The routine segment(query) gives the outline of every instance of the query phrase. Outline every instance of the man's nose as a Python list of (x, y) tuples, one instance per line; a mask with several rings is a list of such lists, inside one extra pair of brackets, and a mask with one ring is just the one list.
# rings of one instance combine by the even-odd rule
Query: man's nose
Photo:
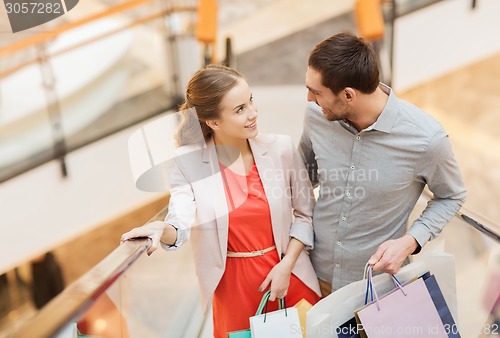
[(314, 94), (309, 91), (308, 90), (307, 96), (307, 100), (310, 102), (314, 102), (316, 101), (315, 96)]

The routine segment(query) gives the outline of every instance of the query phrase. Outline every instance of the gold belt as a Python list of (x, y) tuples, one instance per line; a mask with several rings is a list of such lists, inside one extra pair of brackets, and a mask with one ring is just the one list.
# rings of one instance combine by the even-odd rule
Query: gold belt
[(242, 258), (251, 257), (262, 256), (266, 253), (275, 249), (277, 249), (276, 248), (275, 244), (274, 246), (270, 247), (260, 250), (253, 251), (249, 252), (235, 252), (227, 251), (227, 257), (235, 257)]

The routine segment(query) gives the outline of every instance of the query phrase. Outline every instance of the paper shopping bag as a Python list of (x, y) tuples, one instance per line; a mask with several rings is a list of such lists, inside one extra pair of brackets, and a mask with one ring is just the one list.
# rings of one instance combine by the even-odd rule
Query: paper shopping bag
[(355, 317), (352, 317), (351, 319), (337, 327), (336, 330), (338, 337), (339, 338), (361, 338), (361, 336), (358, 323), (357, 322)]
[(427, 288), (423, 279), (419, 278), (405, 285), (400, 285), (390, 292), (379, 298), (375, 289), (372, 284), (372, 270), (369, 266), (368, 273), (368, 283), (375, 297), (375, 301), (355, 312), (356, 319), (362, 326), (362, 330), (361, 335), (369, 338), (392, 338), (411, 337), (415, 338), (419, 337), (448, 338), (448, 336)]
[(228, 338), (252, 338), (251, 333), (249, 329), (245, 329), (247, 330), (242, 330), (230, 332), (228, 334)]
[(440, 318), (444, 326), (449, 338), (461, 338), (458, 328), (451, 313), (447, 303), (440, 288), (434, 275), (429, 274), (431, 273), (426, 273), (422, 278), (428, 290), (432, 300), (438, 312)]
[[(332, 294), (316, 303), (307, 314), (307, 338), (351, 338), (357, 332), (354, 325), (346, 326), (349, 321), (353, 319), (355, 311), (364, 306), (366, 283), (360, 275), (360, 280), (336, 290)], [(457, 310), (454, 256), (448, 253), (427, 251), (427, 253), (408, 265), (402, 267), (396, 276), (400, 282), (405, 283), (421, 276), (430, 270), (436, 278), (453, 318), (457, 318)], [(382, 274), (373, 277), (373, 283), (381, 294), (385, 294), (395, 288), (389, 274)]]
[(312, 308), (312, 304), (311, 304), (304, 298), (294, 305), (295, 308), (297, 308), (299, 317), (302, 335), (303, 338), (306, 338), (306, 315), (308, 311)]
[(250, 317), (251, 338), (274, 338), (278, 337), (283, 338), (302, 338), (300, 321), (297, 309), (296, 307), (286, 308), (283, 298), (279, 300), (279, 310), (271, 312), (267, 312), (266, 308), (270, 293), (269, 291), (264, 295), (263, 300), (265, 299), (265, 305), (263, 310), (260, 305), (256, 316)]
[[(434, 275), (433, 276), (428, 272), (421, 277), (424, 281), (433, 302), (444, 325), (449, 338), (461, 338), (460, 334), (446, 302)], [(355, 316), (351, 318), (351, 319), (341, 325), (336, 329), (338, 338), (361, 338), (360, 327), (362, 326), (357, 323)]]

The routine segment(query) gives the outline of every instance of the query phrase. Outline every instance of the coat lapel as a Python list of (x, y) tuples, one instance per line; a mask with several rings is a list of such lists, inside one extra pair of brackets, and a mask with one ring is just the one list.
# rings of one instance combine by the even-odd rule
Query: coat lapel
[(260, 143), (257, 138), (248, 140), (258, 169), (260, 178), (266, 195), (270, 210), (273, 235), (279, 256), (281, 256), (282, 252), (281, 244), (282, 225), (280, 221), (282, 218), (282, 212), (283, 205), (280, 200), (285, 197), (286, 191), (282, 191), (282, 187), (279, 183), (279, 179), (283, 179), (283, 173), (276, 173), (274, 160), (269, 153), (269, 145)]

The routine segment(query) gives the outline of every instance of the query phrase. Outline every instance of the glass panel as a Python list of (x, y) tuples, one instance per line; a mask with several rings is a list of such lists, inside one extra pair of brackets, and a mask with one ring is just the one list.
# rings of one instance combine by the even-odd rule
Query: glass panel
[(197, 280), (195, 275), (190, 246), (189, 243), (175, 251), (168, 252), (160, 248), (150, 256), (144, 254), (131, 266), (122, 275), (78, 320), (78, 327), (81, 333), (98, 337), (173, 337), (198, 337), (204, 322), (204, 317), (201, 310)]
[[(423, 251), (428, 250), (433, 250), (441, 245), (444, 247), (444, 252), (453, 254), (455, 258), (458, 316), (455, 321), (462, 337), (489, 337), (489, 334), (500, 333), (499, 321), (500, 269), (500, 244), (474, 228), (459, 218), (455, 217), (445, 227), (440, 237), (428, 243)], [(417, 205), (414, 215), (418, 215), (425, 206), (423, 199)], [(483, 225), (494, 228), (492, 224)]]
[(6, 337), (18, 327), (34, 315), (44, 306), (64, 289), (64, 283), (61, 269), (58, 261), (54, 254), (50, 252), (30, 261), (0, 275), (0, 337)]
[[(152, 1), (132, 9), (99, 19), (64, 32), (45, 44), (43, 51), (48, 57), (44, 63), (30, 62), (40, 55), (40, 48), (34, 46), (0, 59), (0, 144), (0, 182), (52, 159), (61, 151), (71, 151), (163, 112), (177, 104), (179, 88), (184, 88), (186, 80), (201, 66), (203, 60), (200, 47), (193, 35), (194, 23), (196, 19), (193, 2), (182, 2), (183, 10), (179, 12), (167, 13), (168, 8), (177, 4)], [(101, 12), (107, 8), (81, 1), (78, 6), (79, 12), (88, 16)], [(57, 139), (63, 141), (56, 152), (53, 148)], [(83, 19), (76, 16), (72, 20)]]

